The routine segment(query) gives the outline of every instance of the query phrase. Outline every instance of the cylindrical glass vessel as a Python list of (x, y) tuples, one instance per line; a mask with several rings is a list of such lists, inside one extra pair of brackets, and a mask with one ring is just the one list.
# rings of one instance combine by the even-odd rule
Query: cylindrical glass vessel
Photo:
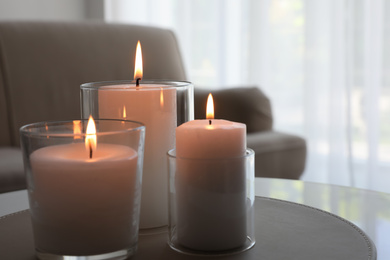
[(254, 211), (254, 153), (252, 149), (247, 149), (245, 156), (225, 159), (193, 159), (176, 157), (176, 151), (171, 149), (168, 153), (169, 183), (169, 238), (168, 243), (172, 249), (186, 254), (207, 255), (219, 255), (232, 254), (245, 251), (254, 246), (255, 242), (253, 217)]
[(179, 125), (194, 118), (193, 91), (193, 85), (188, 82), (164, 81), (151, 81), (141, 80), (138, 87), (135, 81), (120, 81), (89, 83), (81, 85), (81, 101), (82, 117), (87, 119), (90, 114), (95, 118), (108, 118), (134, 120), (144, 123), (146, 127), (145, 149), (140, 220), (140, 229), (147, 229), (168, 226), (168, 199), (167, 182), (168, 178), (166, 152), (175, 147), (175, 129)]
[(125, 259), (134, 254), (137, 247), (138, 237), (142, 174), (145, 128), (141, 123), (121, 120), (95, 120), (96, 133), (90, 132), (86, 133), (87, 125), (87, 120), (76, 120), (74, 121), (50, 122), (36, 123), (24, 126), (20, 129), (30, 208), (37, 258), (42, 259), (67, 259), (82, 260)]

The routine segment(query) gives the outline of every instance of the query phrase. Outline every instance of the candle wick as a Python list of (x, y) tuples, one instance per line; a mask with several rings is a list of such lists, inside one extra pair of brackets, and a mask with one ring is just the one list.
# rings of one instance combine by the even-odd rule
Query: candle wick
[(213, 124), (212, 123), (212, 120), (210, 118), (209, 120), (209, 125)]
[(89, 158), (92, 159), (92, 152), (93, 154), (91, 142), (89, 142), (89, 149), (90, 151)]
[(141, 79), (142, 78), (137, 78), (136, 81), (136, 87), (139, 87), (139, 82)]

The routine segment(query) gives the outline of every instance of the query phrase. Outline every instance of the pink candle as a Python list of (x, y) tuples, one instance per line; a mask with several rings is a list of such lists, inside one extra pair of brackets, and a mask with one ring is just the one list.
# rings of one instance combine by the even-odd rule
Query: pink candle
[(140, 228), (143, 229), (160, 227), (168, 225), (168, 178), (166, 152), (174, 147), (175, 143), (175, 129), (177, 124), (176, 90), (173, 86), (158, 84), (146, 83), (141, 80), (143, 76), (142, 59), (142, 55), (140, 42), (137, 43), (134, 77), (136, 84), (125, 84), (104, 86), (99, 89), (99, 118), (105, 118), (122, 119), (142, 122), (146, 128), (142, 188), (140, 222)]
[(212, 96), (213, 95), (209, 94), (207, 105), (206, 120), (194, 120), (181, 125), (176, 130), (176, 153), (177, 157), (188, 158), (201, 158), (206, 159), (239, 157), (245, 155), (246, 145), (246, 126), (245, 124), (233, 122), (225, 120), (214, 120), (214, 106)]
[(114, 251), (136, 243), (139, 228), (134, 224), (138, 218), (138, 212), (139, 206), (133, 205), (136, 197), (141, 196), (140, 181), (136, 176), (137, 164), (137, 152), (127, 146), (108, 144), (99, 144), (91, 160), (83, 142), (73, 144), (58, 145), (41, 148), (31, 154), (31, 163), (33, 188), (29, 190), (30, 204), (36, 247), (54, 253), (68, 252), (77, 255), (87, 255)]
[(183, 124), (176, 129), (176, 153), (177, 157), (188, 158), (204, 158), (202, 159), (210, 158), (226, 158), (243, 156), (245, 154), (246, 146), (246, 125), (244, 124), (223, 120), (218, 120), (212, 119), (210, 124), (209, 120), (194, 120)]
[(177, 230), (178, 240), (180, 244), (190, 249), (206, 251), (217, 251), (233, 249), (242, 246), (246, 240), (246, 172), (241, 160), (234, 159), (244, 156), (246, 148), (246, 125), (225, 120), (210, 119), (206, 120), (196, 120), (185, 123), (176, 129), (176, 147), (177, 169), (176, 176), (177, 206)]

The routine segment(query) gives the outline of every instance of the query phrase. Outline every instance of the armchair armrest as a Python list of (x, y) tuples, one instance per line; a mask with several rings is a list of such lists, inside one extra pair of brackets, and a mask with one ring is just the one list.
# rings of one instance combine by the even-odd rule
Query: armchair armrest
[(298, 136), (275, 131), (266, 131), (247, 134), (247, 146), (255, 151), (255, 177), (261, 177), (281, 178), (290, 179), (299, 179), (305, 167), (306, 155), (307, 149), (305, 140)]

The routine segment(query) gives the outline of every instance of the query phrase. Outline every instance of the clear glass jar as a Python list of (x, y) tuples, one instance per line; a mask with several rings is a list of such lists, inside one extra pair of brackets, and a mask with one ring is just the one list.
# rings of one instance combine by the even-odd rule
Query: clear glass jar
[(39, 259), (92, 259), (96, 260), (109, 259), (124, 259), (135, 254), (138, 238), (145, 127), (137, 122), (118, 120), (95, 120), (96, 134), (86, 133), (87, 125), (87, 120), (72, 121), (36, 123), (24, 126), (20, 129), (30, 208), (36, 252)]
[(142, 122), (146, 127), (146, 134), (142, 191), (140, 221), (140, 230), (149, 230), (153, 228), (166, 227), (168, 223), (168, 178), (166, 152), (175, 147), (175, 130), (178, 125), (194, 119), (193, 86), (190, 82), (168, 81), (159, 81), (141, 80), (138, 87), (135, 81), (117, 81), (88, 83), (81, 85), (81, 101), (82, 117), (87, 118), (90, 114), (95, 118), (124, 119)]
[(245, 156), (241, 157), (222, 159), (192, 159), (176, 157), (176, 153), (174, 149), (168, 152), (169, 184), (169, 238), (168, 243), (172, 249), (182, 253), (200, 255), (220, 255), (233, 254), (246, 251), (255, 245), (254, 226), (254, 151), (247, 148)]

